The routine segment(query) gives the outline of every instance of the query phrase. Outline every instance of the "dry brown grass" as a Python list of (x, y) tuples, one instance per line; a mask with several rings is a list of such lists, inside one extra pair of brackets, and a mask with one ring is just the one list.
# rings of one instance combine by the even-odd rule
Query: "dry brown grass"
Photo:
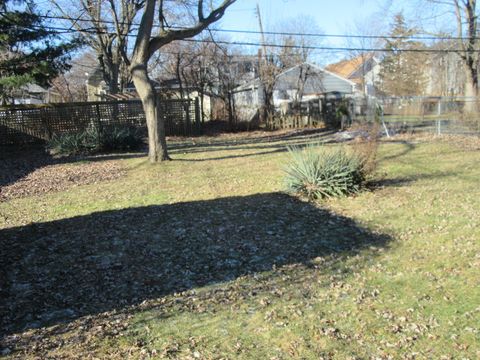
[(379, 143), (380, 124), (366, 124), (358, 125), (356, 130), (361, 132), (363, 136), (356, 137), (352, 144), (355, 153), (359, 155), (363, 159), (364, 165), (364, 170), (367, 178), (371, 178), (375, 174), (377, 167), (377, 158)]

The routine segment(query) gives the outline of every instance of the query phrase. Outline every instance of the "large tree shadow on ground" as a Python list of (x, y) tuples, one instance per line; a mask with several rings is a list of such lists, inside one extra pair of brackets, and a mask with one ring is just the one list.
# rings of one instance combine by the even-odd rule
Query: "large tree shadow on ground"
[(332, 213), (281, 193), (270, 193), (241, 197), (230, 197), (214, 200), (200, 201), (100, 212), (78, 217), (0, 230), (1, 294), (0, 315), (1, 334), (6, 335), (23, 330), (69, 321), (84, 315), (91, 315), (132, 305), (169, 294), (210, 284), (229, 281), (243, 275), (264, 271), (287, 264), (306, 263), (319, 256), (354, 254), (367, 246), (385, 247), (391, 239), (386, 235), (372, 233), (352, 220)]

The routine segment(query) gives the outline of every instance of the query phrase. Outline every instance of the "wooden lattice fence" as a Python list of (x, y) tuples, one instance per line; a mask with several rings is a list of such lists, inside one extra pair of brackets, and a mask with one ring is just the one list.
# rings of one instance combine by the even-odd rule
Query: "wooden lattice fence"
[[(107, 126), (124, 125), (135, 126), (146, 130), (145, 114), (141, 102), (137, 99), (111, 102), (94, 102), (34, 105), (18, 105), (0, 108), (0, 145), (17, 145), (43, 142), (47, 141), (57, 134), (73, 133), (83, 131), (92, 127), (101, 128)], [(198, 100), (185, 100), (169, 99), (160, 101), (160, 113), (164, 117), (167, 136), (177, 135), (182, 136), (189, 136), (201, 134), (201, 121)]]

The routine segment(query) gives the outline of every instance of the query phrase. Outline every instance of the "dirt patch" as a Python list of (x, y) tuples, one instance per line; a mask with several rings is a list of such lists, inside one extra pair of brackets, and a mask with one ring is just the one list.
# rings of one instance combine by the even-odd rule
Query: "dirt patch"
[(42, 194), (55, 191), (62, 191), (75, 186), (96, 183), (108, 180), (113, 180), (121, 177), (125, 175), (125, 170), (120, 166), (119, 162), (114, 160), (93, 162), (49, 164), (53, 160), (47, 160), (42, 164), (38, 163), (39, 168), (30, 169), (30, 172), (24, 171), (24, 176), (17, 176), (12, 173), (21, 173), (22, 162), (17, 162), (16, 167), (10, 168), (6, 166), (2, 166), (2, 171), (12, 176), (12, 180), (4, 182), (6, 185), (0, 187), (0, 201), (4, 201), (16, 198)]

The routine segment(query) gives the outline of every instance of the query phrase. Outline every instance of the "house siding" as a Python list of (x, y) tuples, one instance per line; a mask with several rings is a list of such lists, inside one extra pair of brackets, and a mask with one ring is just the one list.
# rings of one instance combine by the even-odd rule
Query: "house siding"
[[(345, 94), (352, 94), (354, 91), (354, 84), (350, 81), (339, 76), (324, 70), (314, 65), (308, 64), (302, 64), (294, 67), (278, 75), (273, 94), (275, 106), (279, 106), (282, 102), (294, 100), (298, 92), (300, 73), (302, 71), (307, 71), (306, 81), (304, 85), (303, 95), (306, 97), (310, 95), (319, 95), (324, 93), (337, 92)], [(243, 85), (234, 92), (234, 98), (237, 109), (245, 108), (246, 109), (258, 108), (262, 100), (262, 91), (257, 79), (250, 85)]]

